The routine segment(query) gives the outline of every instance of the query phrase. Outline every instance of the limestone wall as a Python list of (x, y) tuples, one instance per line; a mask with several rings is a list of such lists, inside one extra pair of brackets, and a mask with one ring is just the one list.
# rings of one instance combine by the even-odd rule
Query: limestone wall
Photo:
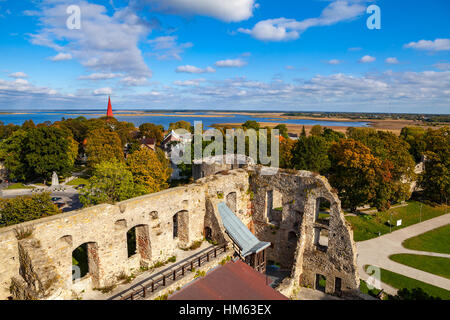
[[(231, 190), (241, 194), (240, 188), (245, 190), (245, 183), (248, 183), (248, 174), (242, 170), (226, 175), (209, 177), (189, 186), (170, 189), (157, 193), (132, 199), (113, 205), (106, 204), (66, 213), (0, 229), (0, 299), (6, 299), (9, 295), (9, 288), (12, 276), (19, 277), (18, 241), (15, 236), (14, 229), (20, 227), (32, 227), (34, 231), (31, 237), (39, 241), (42, 250), (47, 254), (49, 263), (56, 268), (59, 277), (56, 285), (66, 289), (59, 298), (68, 299), (72, 290), (81, 291), (86, 286), (101, 287), (106, 286), (116, 281), (118, 275), (124, 270), (128, 275), (131, 269), (136, 269), (142, 265), (151, 265), (158, 261), (164, 261), (173, 255), (177, 246), (186, 247), (203, 237), (206, 206), (206, 194), (221, 192), (226, 196)], [(93, 271), (78, 284), (72, 284), (72, 251), (84, 243), (88, 243), (89, 253), (94, 257), (93, 264), (88, 267)], [(136, 226), (145, 226), (140, 230), (148, 230), (148, 240), (140, 233), (139, 239), (145, 243), (148, 242), (147, 254), (141, 256), (143, 250), (138, 250), (137, 255), (128, 258), (127, 241), (126, 232)], [(173, 216), (179, 212), (187, 213), (179, 221), (178, 237), (173, 239)], [(237, 208), (246, 208), (247, 200), (238, 196)]]
[[(340, 201), (325, 178), (305, 171), (291, 172), (280, 170), (277, 174), (266, 176), (260, 174), (258, 167), (255, 172), (250, 175), (250, 187), (254, 193), (253, 204), (253, 216), (257, 237), (262, 240), (272, 242), (272, 247), (268, 249), (268, 259), (279, 263), (283, 268), (291, 268), (292, 285), (300, 285), (315, 288), (317, 284), (316, 276), (320, 274), (326, 277), (326, 293), (335, 293), (335, 283), (341, 279), (341, 291), (350, 293), (359, 287), (359, 283), (356, 265), (356, 250), (351, 229), (345, 220), (341, 207)], [(281, 194), (282, 209), (279, 219), (270, 221), (269, 217), (271, 192), (275, 194)], [(328, 221), (317, 220), (316, 202), (320, 198), (324, 198), (330, 202), (330, 212)], [(328, 244), (327, 248), (317, 245), (316, 232), (321, 229), (327, 234)]]
[[(326, 292), (334, 293), (336, 278), (341, 279), (343, 292), (356, 289), (359, 284), (356, 268), (356, 254), (352, 233), (345, 221), (337, 195), (333, 193), (326, 179), (305, 171), (280, 171), (274, 175), (262, 175), (260, 167), (227, 171), (201, 179), (190, 185), (166, 190), (161, 192), (132, 199), (113, 205), (106, 204), (66, 213), (0, 229), (0, 300), (10, 296), (9, 289), (13, 277), (20, 278), (19, 245), (14, 232), (16, 228), (33, 227), (31, 238), (39, 247), (39, 254), (28, 254), (37, 276), (43, 279), (54, 279), (56, 273), (55, 290), (48, 290), (51, 299), (71, 299), (72, 291), (79, 292), (89, 287), (98, 288), (114, 284), (121, 273), (127, 274), (141, 266), (150, 266), (159, 261), (164, 261), (175, 254), (177, 247), (184, 248), (203, 238), (205, 229), (209, 228), (213, 240), (219, 243), (230, 240), (226, 234), (217, 209), (219, 202), (225, 202), (260, 240), (272, 242), (272, 246), (267, 251), (268, 259), (278, 262), (284, 267), (292, 269), (291, 285), (315, 286), (317, 273), (326, 277)], [(72, 251), (86, 243), (89, 260), (89, 273), (81, 281), (72, 283)], [(316, 201), (322, 196), (331, 203), (328, 223), (317, 221)], [(128, 258), (127, 231), (136, 227), (137, 253)], [(324, 229), (328, 235), (328, 246), (325, 251), (317, 244), (316, 229)], [(174, 238), (174, 215), (177, 215), (178, 226), (177, 237)], [(20, 246), (26, 250), (32, 250), (30, 246)]]

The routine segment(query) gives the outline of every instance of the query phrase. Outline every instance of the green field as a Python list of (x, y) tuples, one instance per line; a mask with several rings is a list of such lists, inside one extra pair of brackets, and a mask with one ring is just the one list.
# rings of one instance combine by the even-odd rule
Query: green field
[(392, 260), (405, 265), (427, 272), (440, 276), (445, 277), (450, 279), (450, 259), (448, 258), (428, 256), (423, 255), (407, 254), (396, 254), (389, 257)]
[[(361, 215), (357, 216), (346, 216), (347, 221), (351, 224), (354, 234), (354, 241), (362, 241), (371, 239), (377, 237), (379, 233), (382, 235), (390, 232), (389, 222), (392, 213), (392, 231), (393, 231), (436, 217), (446, 213), (446, 206), (444, 205), (435, 207), (424, 204), (422, 206), (422, 214), (420, 215), (421, 202), (409, 201), (407, 206), (392, 209), (374, 214)], [(396, 221), (402, 219), (402, 225), (398, 227), (396, 225)]]
[(88, 182), (88, 180), (83, 178), (76, 178), (73, 180), (66, 184), (70, 186), (77, 186), (81, 184), (82, 184), (86, 185)]
[(19, 183), (15, 183), (5, 188), (5, 190), (22, 189), (33, 189), (36, 187), (28, 186), (23, 185), (25, 184)]
[[(411, 290), (415, 288), (421, 288), (428, 294), (435, 297), (439, 297), (444, 300), (450, 300), (450, 291), (422, 282), (418, 280), (414, 279), (392, 272), (381, 268), (381, 281), (397, 289), (401, 289), (405, 288)], [(364, 266), (365, 270), (368, 266)]]
[(413, 250), (434, 252), (450, 254), (450, 241), (449, 243), (450, 235), (450, 224), (438, 228), (425, 233), (406, 240), (402, 243), (403, 247)]

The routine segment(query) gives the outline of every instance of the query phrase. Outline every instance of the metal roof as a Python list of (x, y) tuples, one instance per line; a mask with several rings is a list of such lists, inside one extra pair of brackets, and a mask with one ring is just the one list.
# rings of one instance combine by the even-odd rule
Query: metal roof
[(271, 245), (271, 242), (263, 242), (257, 239), (235, 214), (228, 207), (224, 202), (218, 203), (218, 209), (224, 226), (228, 234), (232, 239), (239, 247), (241, 251), (242, 256), (245, 257), (253, 253), (257, 253), (263, 250)]
[(199, 278), (168, 298), (168, 300), (288, 300), (288, 298), (269, 286), (269, 278), (255, 270), (243, 262), (239, 260), (235, 262), (231, 261), (222, 266), (216, 268), (207, 273), (205, 277)]

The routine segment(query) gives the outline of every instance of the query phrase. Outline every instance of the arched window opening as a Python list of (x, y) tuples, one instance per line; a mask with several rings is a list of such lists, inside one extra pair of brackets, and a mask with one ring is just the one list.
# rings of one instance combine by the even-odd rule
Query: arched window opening
[(91, 276), (94, 284), (98, 283), (99, 277), (99, 264), (98, 247), (97, 243), (89, 242), (90, 243), (85, 243), (76, 248), (72, 253), (72, 266), (73, 264), (72, 280), (76, 281), (83, 278), (87, 276)]
[(235, 213), (237, 212), (236, 196), (236, 192), (230, 192), (226, 197), (226, 203), (229, 208)]

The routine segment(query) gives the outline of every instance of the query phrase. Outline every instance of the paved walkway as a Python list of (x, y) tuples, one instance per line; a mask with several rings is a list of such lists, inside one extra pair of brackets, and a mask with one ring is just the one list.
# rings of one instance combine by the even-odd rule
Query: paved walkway
[[(356, 243), (358, 255), (358, 269), (360, 277), (365, 281), (369, 277), (363, 269), (363, 265), (371, 265), (380, 267), (396, 273), (404, 275), (435, 286), (450, 290), (450, 279), (442, 277), (410, 267), (404, 265), (393, 261), (389, 259), (390, 255), (401, 253), (426, 255), (433, 256), (450, 258), (450, 254), (444, 254), (412, 250), (407, 249), (402, 246), (402, 242), (407, 239), (424, 233), (445, 225), (450, 224), (450, 214), (447, 214), (395, 231), (377, 238)], [(397, 289), (391, 287), (381, 282), (381, 288), (391, 294), (397, 294)]]

